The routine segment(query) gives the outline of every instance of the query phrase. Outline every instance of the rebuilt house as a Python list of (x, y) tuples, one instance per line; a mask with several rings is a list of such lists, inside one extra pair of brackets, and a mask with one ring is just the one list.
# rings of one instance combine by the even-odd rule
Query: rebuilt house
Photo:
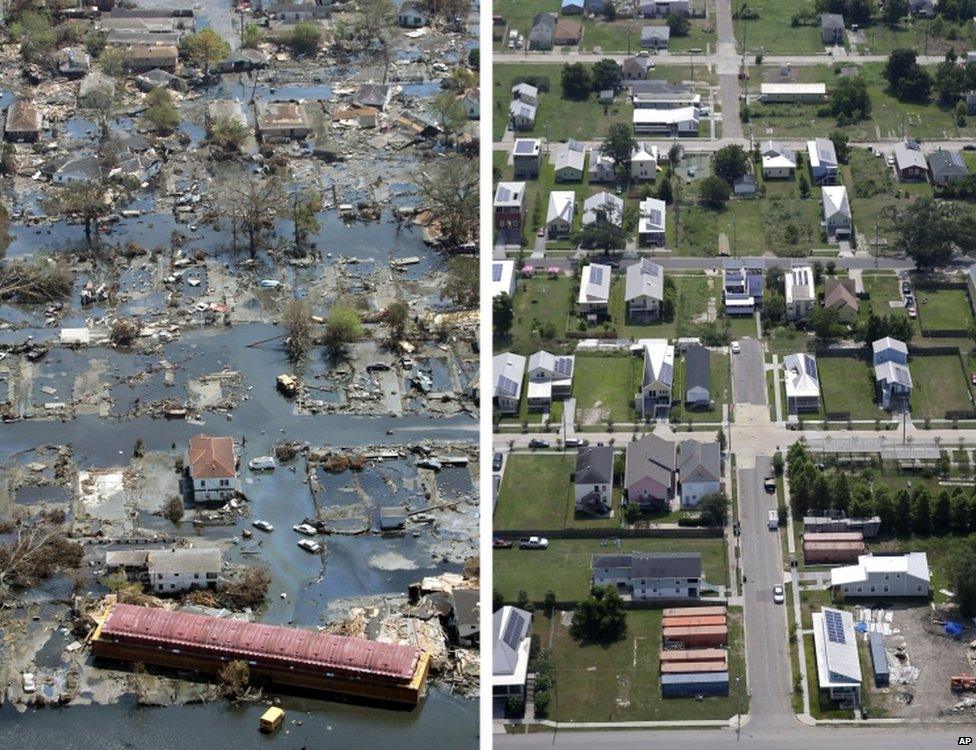
[(666, 203), (659, 199), (649, 197), (641, 201), (639, 208), (638, 237), (638, 244), (642, 246), (664, 246), (666, 239)]
[(860, 705), (860, 696), (862, 676), (852, 612), (826, 607), (822, 607), (820, 612), (812, 612), (814, 643), (816, 657), (817, 683), (819, 690), (832, 700), (855, 706)]
[(4, 139), (13, 142), (34, 142), (38, 140), (42, 129), (43, 117), (39, 108), (32, 103), (24, 99), (16, 99), (7, 109), (4, 131)]
[(549, 409), (554, 399), (563, 399), (571, 396), (575, 357), (571, 355), (555, 355), (543, 350), (530, 355), (528, 362), (528, 386), (527, 397), (529, 409)]
[(913, 181), (926, 181), (928, 174), (928, 165), (919, 145), (915, 140), (908, 139), (895, 143), (893, 150), (895, 162), (895, 168), (900, 181), (906, 182)]
[(866, 554), (859, 557), (856, 565), (839, 567), (831, 570), (831, 589), (835, 596), (849, 597), (927, 597), (930, 593), (930, 575), (926, 552), (911, 552), (903, 554)]
[(584, 201), (584, 211), (581, 225), (586, 226), (600, 222), (609, 222), (620, 228), (622, 221), (624, 204), (622, 199), (605, 190), (591, 196)]
[(554, 169), (555, 181), (560, 182), (577, 182), (583, 179), (585, 167), (586, 149), (583, 143), (570, 139), (566, 142), (558, 145), (552, 153), (551, 160)]
[(632, 103), (636, 109), (680, 109), (692, 107), (699, 108), (701, 103), (701, 95), (689, 86), (678, 84), (670, 84), (664, 81), (654, 80), (647, 81), (634, 81), (630, 86)]
[(729, 259), (723, 262), (723, 304), (726, 315), (753, 315), (755, 311), (761, 310), (765, 283), (765, 265), (762, 258), (744, 262), (738, 259)]
[(575, 503), (575, 511), (587, 516), (600, 517), (609, 515), (612, 507), (613, 475), (613, 447), (600, 445), (582, 447), (578, 450), (573, 478)]
[(791, 268), (785, 275), (784, 279), (786, 310), (786, 320), (793, 322), (808, 319), (815, 306), (816, 300), (816, 292), (813, 268), (807, 264)]
[(676, 447), (674, 442), (665, 439), (653, 433), (649, 433), (638, 439), (627, 443), (625, 458), (625, 467), (623, 491), (625, 504), (636, 503), (643, 512), (668, 510), (675, 490), (675, 475)]
[(842, 185), (824, 185), (821, 191), (823, 214), (823, 223), (828, 239), (832, 241), (850, 237), (852, 230), (852, 215), (846, 187)]
[(616, 178), (616, 166), (614, 158), (600, 153), (599, 149), (591, 148), (589, 156), (589, 163), (588, 170), (590, 183), (602, 183), (613, 182)]
[(556, 23), (556, 18), (554, 14), (542, 12), (537, 14), (533, 19), (528, 39), (530, 50), (551, 50), (554, 44), (554, 40)]
[(659, 26), (653, 25), (644, 25), (641, 31), (641, 48), (655, 51), (666, 50), (669, 48), (670, 35), (670, 27), (666, 25)]
[(830, 139), (818, 138), (807, 142), (807, 148), (812, 179), (814, 183), (819, 185), (832, 184), (836, 181), (838, 172), (838, 162), (834, 145)]
[(852, 323), (857, 317), (859, 310), (859, 301), (855, 293), (855, 280), (848, 278), (842, 278), (830, 277), (824, 283), (824, 308), (835, 309), (839, 321), (846, 323)]
[(762, 171), (764, 179), (793, 179), (797, 163), (795, 151), (787, 146), (769, 140), (762, 145)]
[(891, 411), (908, 411), (912, 388), (912, 379), (908, 364), (908, 347), (902, 342), (888, 337), (873, 342), (872, 348), (877, 397), (882, 408)]
[(631, 156), (631, 175), (632, 179), (640, 181), (652, 181), (656, 179), (658, 161), (659, 161), (659, 151), (658, 146), (642, 141), (637, 141), (636, 145)]
[(510, 102), (509, 111), (510, 124), (513, 131), (527, 131), (534, 129), (537, 113), (537, 106), (528, 103), (524, 101), (514, 100)]
[(192, 488), (194, 500), (198, 502), (211, 501), (226, 501), (232, 499), (239, 491), (240, 486), (237, 474), (237, 461), (232, 437), (212, 437), (201, 434), (190, 438), (186, 459), (187, 472)]
[(512, 231), (517, 234), (521, 232), (524, 222), (526, 210), (526, 182), (499, 182), (495, 194), (493, 204), (495, 229), (501, 231)]
[(396, 21), (399, 26), (407, 28), (420, 28), (429, 24), (429, 18), (421, 3), (414, 0), (408, 0), (401, 5), (396, 17)]
[(265, 143), (306, 139), (312, 132), (312, 126), (304, 104), (297, 102), (257, 102), (256, 107), (256, 116), (257, 134), (260, 140)]
[(520, 138), (515, 140), (512, 151), (513, 175), (515, 179), (534, 179), (539, 176), (540, 165), (541, 143), (539, 139)]
[(784, 358), (783, 364), (787, 401), (787, 410), (789, 415), (795, 415), (804, 412), (818, 412), (820, 407), (820, 391), (819, 378), (816, 360), (813, 355), (802, 352), (788, 355)]
[(496, 297), (504, 293), (510, 297), (514, 296), (515, 288), (515, 260), (492, 260), (491, 292), (492, 298)]
[(709, 350), (699, 344), (694, 344), (685, 349), (685, 384), (684, 403), (687, 408), (694, 409), (710, 409), (712, 405), (711, 392), (711, 367)]
[(513, 697), (524, 699), (527, 679), (532, 630), (532, 613), (512, 606), (504, 606), (493, 613), (492, 684), (492, 695), (502, 703)]
[(556, 24), (553, 34), (553, 41), (554, 45), (563, 46), (574, 46), (578, 44), (581, 38), (582, 32), (582, 24), (578, 21), (567, 19), (559, 19)]
[(942, 186), (965, 179), (969, 175), (969, 171), (960, 153), (958, 152), (939, 149), (929, 155), (928, 162), (933, 184)]
[(631, 57), (626, 57), (621, 64), (622, 73), (624, 81), (634, 81), (645, 80), (651, 67), (649, 58), (644, 54)]
[(694, 440), (685, 440), (678, 444), (676, 463), (677, 476), (676, 480), (682, 508), (696, 508), (703, 497), (720, 491), (722, 474), (721, 459), (721, 449), (718, 442), (705, 442)]
[(826, 83), (808, 83), (779, 82), (775, 83), (761, 83), (760, 100), (766, 103), (818, 103), (826, 101)]
[(644, 363), (641, 389), (635, 398), (635, 406), (642, 419), (666, 417), (670, 410), (674, 370), (674, 347), (665, 339), (642, 339), (638, 343), (643, 349)]
[(971, 306), (976, 315), (976, 265), (970, 265), (966, 271), (966, 278), (967, 290)]
[(576, 201), (576, 193), (572, 191), (552, 191), (549, 196), (549, 200), (546, 219), (546, 236), (550, 239), (556, 239), (567, 236), (572, 232)]
[(627, 322), (638, 324), (659, 319), (664, 298), (664, 271), (663, 267), (646, 258), (642, 258), (640, 261), (629, 266), (626, 271), (625, 298)]
[(826, 13), (820, 15), (821, 36), (823, 43), (831, 45), (843, 45), (844, 39), (844, 19), (842, 15), (831, 13)]
[(698, 135), (700, 117), (698, 107), (690, 106), (686, 107), (667, 109), (635, 108), (633, 114), (633, 123), (636, 135), (652, 135), (672, 137), (689, 137)]
[(622, 596), (637, 600), (657, 600), (696, 599), (700, 598), (703, 581), (700, 553), (634, 553), (623, 554), (593, 555), (591, 559), (591, 581), (593, 586), (613, 586)]
[(526, 357), (510, 352), (494, 355), (492, 363), (493, 391), (493, 404), (501, 414), (515, 414), (519, 412), (523, 379), (526, 365)]
[(537, 106), (539, 103), (539, 92), (538, 88), (525, 82), (521, 82), (514, 85), (511, 90), (511, 95), (513, 100), (520, 101)]
[(607, 314), (610, 294), (612, 268), (607, 265), (589, 263), (582, 267), (578, 300), (578, 304), (580, 311), (586, 314), (588, 318), (596, 319), (600, 316)]

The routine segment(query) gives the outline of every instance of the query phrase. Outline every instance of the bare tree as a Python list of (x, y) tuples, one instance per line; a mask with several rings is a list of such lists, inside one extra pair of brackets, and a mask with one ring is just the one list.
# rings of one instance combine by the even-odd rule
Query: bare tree
[(443, 243), (452, 249), (477, 239), (479, 226), (479, 187), (478, 162), (459, 155), (455, 155), (440, 161), (432, 171), (421, 175), (420, 184), (422, 195), (440, 230)]
[(237, 179), (229, 179), (221, 190), (219, 202), (220, 208), (216, 220), (225, 217), (231, 222), (233, 249), (237, 250), (237, 232), (242, 232), (247, 238), (250, 257), (254, 258), (265, 242), (267, 232), (272, 229), (276, 220), (282, 215), (285, 205), (285, 197), (281, 176), (276, 173), (265, 177), (249, 173)]
[(44, 522), (30, 524), (18, 523), (13, 531), (14, 539), (0, 546), (0, 600), (5, 599), (12, 589), (24, 589), (50, 577), (58, 570), (76, 568), (80, 566), (84, 553), (83, 547), (67, 538), (61, 526)]
[(98, 222), (111, 211), (111, 203), (106, 200), (108, 189), (107, 183), (101, 180), (93, 180), (84, 182), (71, 183), (60, 188), (52, 195), (43, 201), (43, 206), (48, 213), (68, 218), (72, 217), (81, 219), (84, 225), (86, 242), (90, 246), (98, 241)]
[(290, 300), (284, 311), (284, 322), (287, 329), (287, 337), (284, 344), (289, 358), (293, 363), (303, 358), (308, 351), (312, 344), (311, 312), (307, 301), (300, 299)]

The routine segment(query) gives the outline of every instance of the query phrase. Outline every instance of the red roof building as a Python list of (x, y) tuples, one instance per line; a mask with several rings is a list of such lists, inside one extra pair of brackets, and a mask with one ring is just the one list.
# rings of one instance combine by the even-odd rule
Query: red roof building
[(419, 648), (321, 633), (309, 630), (241, 621), (125, 604), (115, 604), (107, 612), (92, 636), (92, 652), (97, 656), (215, 674), (227, 661), (242, 660), (249, 664), (252, 681), (266, 680), (284, 685), (388, 702), (415, 704), (419, 701), (429, 667), (429, 656)]
[(237, 463), (233, 440), (229, 437), (212, 437), (200, 434), (191, 438), (187, 455), (187, 464), (190, 478), (192, 482), (195, 499), (199, 501), (214, 500), (224, 501), (233, 497), (239, 489), (236, 467)]

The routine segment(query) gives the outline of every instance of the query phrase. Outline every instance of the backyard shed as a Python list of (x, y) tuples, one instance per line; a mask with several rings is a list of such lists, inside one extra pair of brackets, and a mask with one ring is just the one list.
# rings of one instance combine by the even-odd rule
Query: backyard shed
[(687, 646), (720, 647), (725, 646), (727, 642), (727, 626), (714, 626), (678, 627), (663, 627), (663, 637), (664, 643), (682, 643)]
[(728, 695), (729, 677), (727, 672), (676, 674), (666, 674), (661, 676), (662, 697), (675, 697), (699, 695)]
[(890, 673), (887, 654), (885, 649), (884, 636), (881, 632), (875, 632), (870, 633), (869, 643), (875, 684), (878, 687), (883, 687), (889, 685)]

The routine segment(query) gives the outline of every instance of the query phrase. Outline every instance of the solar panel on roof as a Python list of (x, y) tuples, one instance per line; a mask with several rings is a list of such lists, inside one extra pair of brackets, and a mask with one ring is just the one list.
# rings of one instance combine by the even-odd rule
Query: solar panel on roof
[(816, 364), (814, 359), (810, 357), (804, 357), (804, 364), (806, 372), (810, 377), (816, 379), (817, 376), (816, 371)]
[(833, 610), (824, 610), (824, 619), (827, 631), (829, 641), (840, 644), (845, 644), (846, 640), (842, 618), (840, 612)]
[(519, 646), (520, 638), (524, 623), (524, 618), (522, 614), (514, 610), (511, 610), (502, 637), (502, 641), (512, 649), (517, 650)]
[(603, 268), (598, 266), (590, 265), (590, 279), (591, 283), (599, 285), (602, 284), (603, 276)]
[(519, 154), (530, 154), (534, 152), (535, 146), (534, 141), (521, 139), (516, 141), (515, 152)]
[(648, 275), (654, 276), (658, 275), (659, 266), (651, 261), (647, 259), (642, 259), (641, 268), (641, 272)]
[(653, 209), (649, 211), (649, 219), (652, 224), (660, 226), (662, 223), (662, 212), (657, 209)]
[(503, 186), (499, 186), (497, 193), (497, 197), (499, 201), (508, 201), (510, 198), (511, 193), (510, 193), (509, 189)]
[(574, 362), (572, 358), (568, 357), (560, 357), (555, 360), (554, 366), (554, 370), (557, 374), (565, 376), (571, 374)]
[(492, 282), (500, 282), (502, 273), (502, 264), (492, 264)]
[(498, 390), (505, 395), (514, 396), (518, 391), (518, 384), (509, 377), (503, 375), (499, 377), (498, 386)]

